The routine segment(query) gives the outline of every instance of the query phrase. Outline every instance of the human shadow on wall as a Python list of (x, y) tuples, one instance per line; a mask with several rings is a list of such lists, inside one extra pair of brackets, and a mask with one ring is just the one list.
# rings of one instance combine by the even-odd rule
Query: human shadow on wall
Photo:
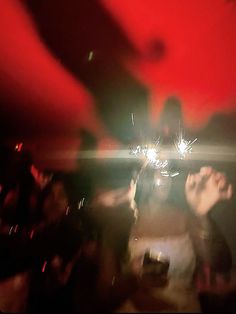
[[(138, 53), (119, 26), (105, 10), (100, 1), (94, 0), (70, 0), (69, 2), (65, 0), (41, 0), (29, 1), (26, 2), (32, 14), (43, 39), (51, 50), (62, 63), (65, 66), (77, 77), (81, 80), (90, 91), (95, 99), (99, 113), (112, 135), (124, 143), (129, 143), (136, 136), (135, 129), (132, 124), (131, 115), (133, 113), (135, 117), (135, 121), (139, 128), (145, 133), (149, 125), (148, 116), (148, 94), (146, 89), (125, 67), (123, 61), (126, 57), (132, 58), (137, 56)], [(159, 44), (162, 53), (156, 54), (157, 59), (164, 57), (165, 51), (163, 50), (164, 44)]]

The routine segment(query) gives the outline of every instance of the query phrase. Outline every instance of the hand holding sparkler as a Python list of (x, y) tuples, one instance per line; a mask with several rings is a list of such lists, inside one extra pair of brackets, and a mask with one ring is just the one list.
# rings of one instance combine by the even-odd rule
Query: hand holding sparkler
[(224, 174), (215, 170), (210, 167), (202, 167), (199, 173), (193, 174), (189, 174), (186, 181), (185, 188), (185, 192), (187, 201), (189, 205), (196, 215), (202, 216), (207, 214), (210, 210), (218, 201), (231, 199), (232, 193), (232, 185), (228, 183)]

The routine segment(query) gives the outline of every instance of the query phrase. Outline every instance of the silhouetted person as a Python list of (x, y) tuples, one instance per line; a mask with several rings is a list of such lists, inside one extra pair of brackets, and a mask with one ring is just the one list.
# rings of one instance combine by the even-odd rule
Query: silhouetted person
[(182, 113), (181, 104), (180, 100), (176, 97), (175, 96), (171, 96), (165, 101), (162, 113), (161, 114), (159, 121), (158, 130), (159, 133), (162, 137), (167, 138), (175, 136), (184, 125), (182, 124), (184, 123)]

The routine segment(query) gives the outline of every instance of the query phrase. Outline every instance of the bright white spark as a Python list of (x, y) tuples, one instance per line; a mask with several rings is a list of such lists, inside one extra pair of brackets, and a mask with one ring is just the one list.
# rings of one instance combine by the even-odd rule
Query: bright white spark
[(157, 158), (157, 152), (155, 148), (149, 148), (148, 150), (147, 148), (146, 156), (147, 158), (150, 162), (155, 163)]
[(92, 61), (92, 60), (94, 56), (94, 52), (92, 51), (90, 51), (88, 56), (88, 60), (89, 62)]
[(174, 172), (176, 173), (172, 173), (171, 176), (172, 177), (178, 176), (179, 174), (179, 172)]
[(176, 143), (175, 144), (177, 150), (181, 156), (181, 158), (183, 158), (187, 155), (185, 154), (191, 153), (192, 149), (192, 145), (197, 141), (197, 138), (196, 138), (192, 141), (188, 141), (183, 138), (182, 133), (181, 133), (178, 138)]
[(134, 127), (134, 114), (132, 112), (131, 115), (132, 124)]
[(158, 178), (155, 183), (158, 187), (159, 186), (161, 185), (161, 180), (162, 179)]

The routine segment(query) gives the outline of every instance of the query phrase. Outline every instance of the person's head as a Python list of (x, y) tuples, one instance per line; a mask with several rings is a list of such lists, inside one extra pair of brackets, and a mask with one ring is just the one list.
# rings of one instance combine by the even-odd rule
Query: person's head
[(178, 98), (174, 96), (169, 96), (166, 100), (164, 104), (163, 110), (161, 114), (160, 121), (160, 126), (159, 126), (163, 135), (168, 137), (169, 136), (174, 135), (178, 130), (180, 125), (182, 125), (183, 121), (182, 111), (181, 106), (181, 102)]

